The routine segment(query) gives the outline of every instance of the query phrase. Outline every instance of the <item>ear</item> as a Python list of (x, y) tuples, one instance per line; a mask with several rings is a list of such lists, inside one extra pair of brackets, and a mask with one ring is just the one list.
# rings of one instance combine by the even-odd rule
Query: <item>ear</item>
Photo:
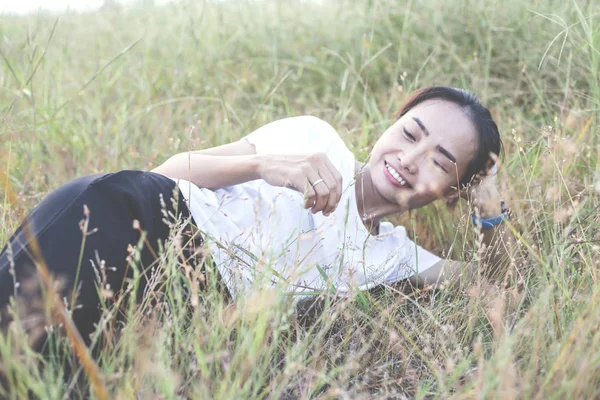
[(486, 162), (485, 169), (486, 170), (482, 171), (484, 176), (493, 175), (497, 173), (498, 167), (499, 159), (497, 155), (491, 152), (490, 151), (490, 156)]
[(453, 208), (457, 204), (459, 199), (460, 199), (460, 193), (458, 189), (454, 187), (452, 187), (446, 194), (444, 197), (446, 204), (449, 208)]

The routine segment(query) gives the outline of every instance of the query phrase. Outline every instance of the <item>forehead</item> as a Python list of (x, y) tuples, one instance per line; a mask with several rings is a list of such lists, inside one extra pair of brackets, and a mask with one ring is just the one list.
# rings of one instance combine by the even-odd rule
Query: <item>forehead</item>
[(441, 145), (455, 156), (458, 166), (466, 166), (471, 160), (474, 157), (477, 145), (477, 132), (475, 127), (471, 120), (459, 106), (449, 101), (438, 99), (431, 99), (423, 102), (417, 105), (407, 112), (401, 119), (405, 123), (418, 128), (419, 126), (415, 120), (416, 117), (428, 131), (431, 142), (436, 145)]

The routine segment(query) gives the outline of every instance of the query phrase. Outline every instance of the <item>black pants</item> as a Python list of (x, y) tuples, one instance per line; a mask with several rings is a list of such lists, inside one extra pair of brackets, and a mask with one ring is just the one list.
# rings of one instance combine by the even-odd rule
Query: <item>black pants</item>
[[(158, 174), (138, 171), (121, 171), (121, 172), (89, 176), (78, 178), (54, 190), (27, 216), (26, 221), (40, 246), (43, 258), (65, 293), (77, 292), (76, 307), (73, 311), (72, 317), (84, 340), (89, 344), (91, 335), (100, 317), (100, 302), (97, 273), (99, 269), (98, 260), (105, 260), (106, 281), (115, 292), (122, 287), (125, 275), (132, 276), (133, 268), (127, 267), (128, 245), (136, 246), (140, 238), (140, 230), (134, 228), (134, 220), (139, 221), (140, 229), (146, 232), (148, 245), (143, 245), (138, 270), (148, 269), (156, 260), (155, 256), (159, 251), (159, 243), (168, 239), (170, 228), (164, 221), (164, 210), (185, 218), (189, 217), (189, 211), (174, 181)], [(17, 302), (34, 300), (27, 297), (25, 281), (35, 270), (27, 235), (22, 225), (8, 241), (0, 254), (0, 310), (7, 305), (11, 296), (15, 296)], [(89, 211), (87, 234), (82, 251), (83, 235), (80, 223), (85, 220), (84, 205)], [(179, 194), (177, 202), (171, 202), (174, 193)]]

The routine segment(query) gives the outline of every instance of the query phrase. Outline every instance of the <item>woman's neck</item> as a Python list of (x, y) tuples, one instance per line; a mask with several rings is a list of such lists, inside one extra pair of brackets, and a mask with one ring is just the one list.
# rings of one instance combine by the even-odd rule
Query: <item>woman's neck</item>
[(379, 224), (384, 217), (394, 214), (403, 212), (399, 205), (392, 203), (386, 199), (377, 191), (372, 182), (369, 164), (365, 165), (357, 162), (355, 170), (356, 174), (355, 194), (356, 194), (358, 212), (362, 219), (365, 226), (371, 233), (376, 234), (379, 230)]

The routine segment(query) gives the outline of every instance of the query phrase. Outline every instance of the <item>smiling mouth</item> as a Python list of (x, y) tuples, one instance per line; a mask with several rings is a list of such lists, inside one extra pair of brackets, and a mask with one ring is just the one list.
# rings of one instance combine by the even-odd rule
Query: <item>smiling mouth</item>
[(384, 160), (384, 164), (386, 169), (388, 173), (386, 175), (391, 182), (397, 186), (405, 188), (411, 188), (411, 185), (403, 179), (396, 169), (395, 169), (386, 162)]

